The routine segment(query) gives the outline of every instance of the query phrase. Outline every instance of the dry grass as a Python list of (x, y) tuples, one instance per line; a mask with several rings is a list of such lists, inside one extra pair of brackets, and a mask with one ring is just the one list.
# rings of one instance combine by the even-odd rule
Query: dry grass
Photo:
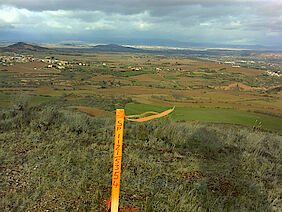
[(266, 88), (256, 87), (251, 87), (238, 82), (239, 83), (234, 83), (230, 84), (227, 86), (215, 87), (215, 89), (231, 90), (238, 89), (247, 91), (256, 90), (266, 90)]
[[(282, 206), (281, 199), (281, 182), (280, 178), (281, 162), (281, 136), (262, 132), (225, 126), (218, 127), (174, 122), (165, 119), (138, 124), (126, 122), (124, 137), (123, 166), (120, 202), (121, 207), (135, 207), (142, 211), (262, 211), (280, 211)], [(114, 122), (114, 118), (95, 118), (72, 112), (59, 112), (53, 107), (40, 107), (20, 110), (19, 106), (13, 111), (1, 111), (1, 118), (5, 112), (5, 119), (1, 120), (0, 125), (2, 132), (0, 136), (0, 159), (1, 163), (0, 178), (1, 188), (0, 211), (106, 211), (106, 205), (101, 204), (110, 198), (112, 165)]]

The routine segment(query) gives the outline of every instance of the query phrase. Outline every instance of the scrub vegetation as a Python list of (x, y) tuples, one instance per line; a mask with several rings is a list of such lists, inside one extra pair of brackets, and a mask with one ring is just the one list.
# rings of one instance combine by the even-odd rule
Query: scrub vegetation
[[(120, 205), (124, 207), (134, 207), (142, 211), (280, 211), (282, 206), (281, 199), (281, 152), (282, 138), (277, 134), (263, 132), (258, 128), (231, 127), (226, 125), (224, 128), (202, 123), (190, 123), (175, 121), (168, 117), (143, 123), (134, 123), (126, 122), (125, 126), (121, 194)], [(107, 211), (104, 201), (110, 199), (114, 127), (114, 117), (92, 117), (74, 110), (70, 110), (55, 104), (43, 104), (35, 106), (29, 106), (28, 101), (20, 100), (10, 109), (2, 109), (0, 113), (0, 136), (1, 190), (0, 211)]]

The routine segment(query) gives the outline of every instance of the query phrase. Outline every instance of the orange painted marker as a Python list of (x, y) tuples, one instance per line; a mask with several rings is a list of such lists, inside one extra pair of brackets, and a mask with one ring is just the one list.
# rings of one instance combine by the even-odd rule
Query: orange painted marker
[[(175, 108), (174, 106), (173, 108), (168, 110), (161, 113), (159, 113), (151, 111), (138, 115), (125, 116), (125, 114), (124, 109), (117, 109), (116, 112), (115, 138), (114, 143), (114, 148), (113, 167), (112, 182), (112, 186), (111, 201), (106, 201), (106, 202), (110, 207), (111, 208), (111, 212), (118, 212), (119, 210), (119, 205), (120, 183), (121, 177), (122, 155), (123, 137), (124, 125), (124, 121), (125, 117), (128, 121), (138, 122), (142, 122), (147, 121), (165, 116), (171, 113)], [(130, 211), (135, 211), (138, 209), (134, 208), (120, 208), (121, 211), (125, 210)], [(146, 117), (141, 117), (144, 116), (148, 114), (153, 114), (153, 115)]]
[(121, 175), (122, 155), (123, 136), (124, 126), (124, 118), (125, 116), (124, 109), (117, 109), (116, 112), (116, 117), (115, 134), (114, 147), (113, 168), (112, 183), (111, 204), (111, 212), (118, 212), (119, 204), (120, 185)]

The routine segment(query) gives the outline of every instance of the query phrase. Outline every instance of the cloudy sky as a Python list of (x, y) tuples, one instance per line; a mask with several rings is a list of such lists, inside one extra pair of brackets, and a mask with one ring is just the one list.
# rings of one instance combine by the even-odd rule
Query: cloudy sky
[(160, 40), (167, 41), (172, 40), (184, 42), (190, 42), (228, 44), (254, 44), (278, 46), (282, 46), (282, 0), (0, 0), (0, 41), (55, 42), (73, 40), (96, 42), (132, 42), (148, 44), (144, 41), (153, 41)]

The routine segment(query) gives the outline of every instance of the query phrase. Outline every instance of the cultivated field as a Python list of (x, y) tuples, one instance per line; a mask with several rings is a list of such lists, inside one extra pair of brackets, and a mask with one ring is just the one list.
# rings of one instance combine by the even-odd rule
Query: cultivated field
[[(0, 67), (7, 70), (0, 72), (0, 106), (5, 107), (11, 106), (11, 101), (23, 95), (30, 99), (32, 105), (64, 99), (62, 104), (66, 107), (70, 107), (74, 104), (78, 107), (93, 107), (89, 102), (92, 96), (102, 95), (108, 98), (131, 98), (134, 102), (126, 106), (126, 113), (139, 113), (145, 109), (165, 109), (176, 105), (176, 113), (170, 118), (179, 120), (207, 122), (212, 123), (228, 123), (251, 127), (259, 127), (281, 133), (282, 107), (281, 78), (268, 76), (262, 70), (242, 68), (220, 63), (193, 59), (179, 55), (128, 54), (124, 53), (101, 54), (95, 53), (74, 53), (51, 55), (38, 53), (33, 56), (42, 59), (46, 57), (67, 61), (71, 64), (60, 70), (53, 68), (47, 68), (48, 63), (38, 62), (17, 63), (6, 67)], [(113, 113), (118, 104), (108, 112)], [(97, 109), (106, 110), (101, 104)], [(102, 113), (88, 112), (93, 115)], [(91, 111), (84, 108), (83, 112)]]

